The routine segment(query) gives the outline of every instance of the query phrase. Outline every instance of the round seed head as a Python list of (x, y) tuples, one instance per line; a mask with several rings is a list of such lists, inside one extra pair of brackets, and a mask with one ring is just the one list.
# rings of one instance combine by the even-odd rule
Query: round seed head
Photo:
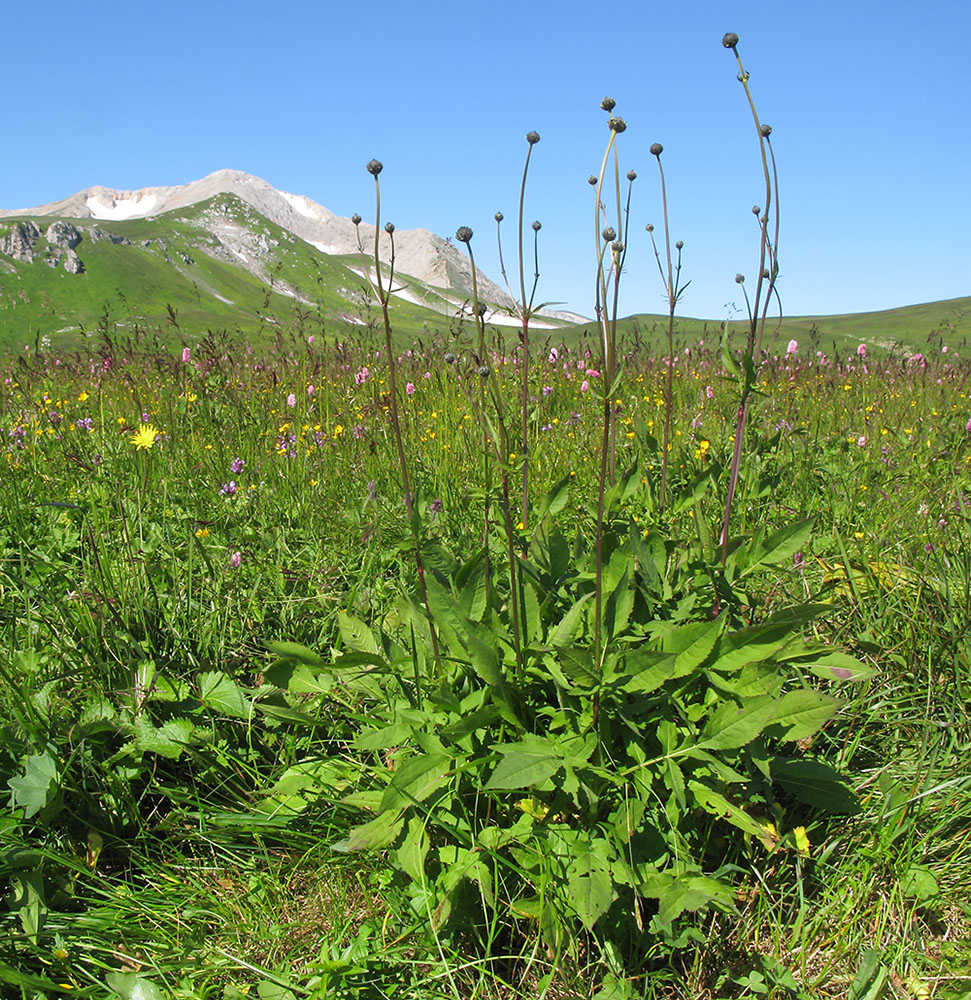
[(616, 102), (613, 98), (608, 96), (601, 101), (600, 106), (603, 110), (609, 113), (615, 108)]
[(650, 223), (645, 226), (646, 231), (649, 233), (653, 233), (654, 229), (654, 225)]
[(598, 182), (598, 178), (591, 174), (588, 178), (587, 182), (592, 186), (596, 186)]
[(771, 125), (765, 124), (760, 125), (760, 133), (762, 137), (767, 138), (771, 135), (772, 129)]
[(678, 251), (682, 250), (684, 245), (683, 241), (680, 240), (676, 242), (676, 248)]
[(473, 236), (473, 232), (472, 229), (466, 226), (461, 226), (456, 232), (456, 239), (460, 242), (468, 244)]
[(531, 131), (526, 134), (526, 140), (529, 144), (531, 146), (539, 142), (540, 140), (540, 135), (535, 131)]
[(477, 312), (479, 317), (484, 317), (487, 311), (487, 306), (485, 302), (480, 302), (477, 308)]
[(605, 242), (610, 242), (616, 239), (616, 231), (611, 227), (606, 227), (602, 232), (602, 236)]
[(356, 226), (359, 226), (361, 222), (361, 217), (358, 213), (354, 213), (351, 218), (352, 223)]
[(633, 182), (637, 176), (636, 172), (633, 169), (628, 171), (626, 176), (629, 182)]
[(760, 214), (761, 210), (760, 206), (756, 205), (752, 207), (752, 213), (757, 216)]
[(385, 224), (384, 228), (386, 232), (390, 235), (394, 233), (395, 227), (393, 223), (389, 221)]
[(743, 284), (745, 279), (741, 273), (737, 273), (734, 280), (738, 284)]
[(477, 374), (483, 379), (487, 378), (490, 374), (490, 368), (486, 365), (481, 365), (477, 370)]
[(658, 158), (663, 151), (663, 147), (662, 144), (655, 142), (650, 147), (650, 153)]
[(495, 212), (494, 218), (497, 223), (501, 223), (504, 217), (502, 211)]
[(534, 232), (538, 232), (541, 228), (541, 223), (537, 220), (538, 221), (533, 221), (531, 225)]
[(761, 273), (761, 277), (764, 279), (769, 279), (770, 277), (770, 273), (768, 269), (763, 269)]
[(376, 177), (383, 170), (383, 165), (378, 159), (373, 159), (368, 162), (366, 169), (370, 173)]
[(624, 119), (619, 117), (611, 117), (608, 121), (608, 127), (614, 132), (619, 134), (625, 131), (627, 127), (627, 125)]
[(739, 41), (739, 36), (735, 33), (726, 33), (722, 39), (722, 43), (725, 48), (734, 49), (737, 45)]
[(625, 247), (624, 243), (618, 240), (611, 243), (611, 248), (614, 253), (621, 253), (624, 251)]
[(451, 365), (455, 363), (456, 357), (454, 353), (450, 352), (446, 352), (444, 355), (444, 359), (445, 363)]

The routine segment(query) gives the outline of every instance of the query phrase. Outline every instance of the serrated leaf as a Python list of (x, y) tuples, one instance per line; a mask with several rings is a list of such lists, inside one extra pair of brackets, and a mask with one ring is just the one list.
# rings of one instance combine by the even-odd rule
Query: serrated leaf
[(712, 715), (701, 734), (700, 748), (711, 750), (735, 749), (746, 745), (758, 736), (772, 718), (777, 708), (777, 703), (770, 697), (764, 696), (747, 701), (740, 708), (733, 702), (727, 702)]
[(404, 817), (401, 811), (383, 812), (374, 819), (351, 830), (347, 838), (333, 845), (332, 849), (344, 853), (354, 852), (362, 850), (374, 850), (384, 848), (394, 842), (404, 825)]
[(773, 565), (791, 558), (797, 552), (806, 546), (811, 532), (814, 519), (810, 518), (791, 525), (786, 526), (774, 532), (764, 539), (752, 545), (747, 554), (746, 564), (742, 566), (739, 558), (740, 577), (744, 577), (760, 566), (766, 564)]
[(222, 671), (212, 671), (201, 674), (197, 679), (200, 701), (211, 710), (231, 717), (246, 719), (250, 717), (250, 703), (236, 683)]
[(254, 708), (260, 712), (272, 718), (295, 725), (316, 726), (320, 724), (319, 720), (308, 714), (286, 705), (282, 705), (264, 701), (254, 702)]
[(789, 692), (778, 701), (772, 720), (772, 725), (782, 727), (785, 731), (780, 738), (786, 741), (796, 741), (804, 739), (816, 733), (838, 710), (839, 702), (832, 697), (806, 688)]
[(549, 641), (550, 645), (557, 649), (569, 647), (577, 637), (582, 626), (587, 604), (592, 598), (594, 594), (586, 594), (578, 601), (572, 605), (557, 625), (550, 636)]
[(337, 616), (339, 632), (344, 644), (352, 650), (365, 653), (380, 654), (380, 648), (373, 634), (366, 624), (343, 611), (339, 611)]
[(155, 983), (134, 973), (122, 973), (112, 972), (107, 975), (107, 984), (121, 1000), (166, 1000), (167, 994), (162, 992)]
[(58, 789), (58, 774), (56, 761), (49, 753), (27, 756), (24, 765), (24, 774), (8, 779), (8, 786), (12, 792), (12, 806), (24, 808), (24, 817), (28, 819), (40, 812), (51, 802)]
[(275, 655), (288, 660), (294, 660), (312, 666), (325, 666), (325, 661), (315, 652), (302, 644), (286, 641), (267, 641), (264, 646)]
[(672, 676), (678, 678), (688, 675), (704, 663), (714, 648), (723, 629), (726, 619), (724, 613), (712, 622), (695, 622), (682, 625), (674, 629), (664, 637), (662, 650), (675, 653), (676, 659)]
[(546, 781), (559, 771), (563, 764), (563, 758), (550, 754), (517, 751), (504, 755), (484, 787), (489, 790), (528, 788)]
[(452, 759), (443, 754), (427, 753), (411, 757), (395, 771), (390, 783), (384, 791), (380, 807), (382, 811), (405, 809), (412, 804), (423, 801), (426, 797), (444, 784), (453, 764)]
[(770, 761), (770, 777), (772, 781), (800, 801), (833, 813), (848, 814), (859, 813), (860, 807), (856, 795), (836, 770), (819, 762), (795, 758), (776, 757)]
[(720, 793), (704, 784), (696, 781), (689, 781), (688, 786), (697, 803), (708, 812), (721, 819), (728, 822), (747, 833), (756, 837), (760, 837), (765, 833), (762, 825), (753, 817), (739, 806), (731, 802)]

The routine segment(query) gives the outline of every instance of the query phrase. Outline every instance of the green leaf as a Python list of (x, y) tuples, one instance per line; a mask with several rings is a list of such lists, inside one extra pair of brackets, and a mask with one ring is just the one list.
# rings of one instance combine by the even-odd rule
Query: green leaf
[(285, 641), (268, 641), (264, 643), (268, 650), (279, 657), (300, 662), (312, 666), (322, 666), (326, 663), (317, 653), (305, 646), (297, 643)]
[(770, 761), (770, 779), (801, 802), (835, 813), (854, 814), (861, 810), (855, 794), (838, 772), (827, 765), (814, 761), (795, 758), (776, 757)]
[(833, 697), (807, 689), (790, 691), (780, 699), (776, 706), (772, 724), (784, 728), (784, 733), (780, 738), (786, 741), (797, 741), (807, 738), (819, 730), (823, 724), (835, 714), (839, 707), (839, 702)]
[(415, 729), (411, 724), (395, 723), (378, 729), (374, 728), (364, 729), (355, 737), (351, 744), (354, 749), (365, 751), (384, 750), (407, 743)]
[(578, 636), (582, 625), (587, 603), (595, 596), (591, 593), (585, 595), (578, 601), (572, 605), (560, 621), (550, 636), (549, 643), (555, 648), (560, 649), (570, 646)]
[(744, 577), (763, 564), (773, 565), (786, 560), (790, 560), (796, 552), (804, 548), (809, 539), (814, 519), (809, 518), (800, 522), (786, 526), (774, 532), (763, 540), (754, 541), (744, 554), (748, 557), (743, 561), (741, 551), (736, 555), (740, 571), (740, 577)]
[(430, 842), (427, 832), (428, 820), (422, 815), (413, 815), (409, 821), (403, 842), (396, 852), (396, 857), (399, 867), (414, 881), (420, 883), (425, 879), (425, 860), (430, 846)]
[(613, 899), (613, 886), (607, 855), (607, 842), (601, 839), (588, 846), (580, 840), (573, 848), (575, 856), (570, 866), (566, 887), (566, 895), (571, 905), (588, 931), (592, 929), (598, 920), (608, 909)]
[(112, 972), (107, 975), (107, 985), (123, 1000), (166, 1000), (167, 995), (155, 983), (134, 973), (118, 973)]
[(765, 837), (765, 829), (756, 819), (739, 806), (731, 802), (718, 792), (711, 788), (697, 781), (689, 781), (688, 786), (698, 804), (708, 812), (732, 824), (746, 833), (758, 837)]
[(352, 650), (365, 653), (380, 654), (380, 649), (373, 634), (365, 623), (343, 611), (339, 611), (337, 617), (340, 636), (345, 645)]
[(864, 953), (858, 972), (847, 993), (847, 1000), (878, 1000), (886, 994), (890, 974), (888, 968), (882, 963), (880, 953), (873, 948)]
[(250, 702), (244, 696), (238, 685), (222, 671), (211, 671), (200, 675), (197, 679), (200, 699), (206, 707), (213, 711), (232, 717), (246, 719), (250, 717)]
[(728, 702), (720, 707), (709, 719), (701, 735), (700, 748), (711, 750), (735, 749), (746, 745), (758, 736), (769, 722), (777, 708), (777, 704), (769, 695), (747, 701), (740, 709), (734, 702)]
[(516, 751), (505, 754), (485, 786), (485, 790), (512, 789), (521, 789), (531, 787), (547, 780), (557, 773), (563, 765), (563, 757), (539, 752)]
[(28, 819), (40, 812), (52, 801), (58, 790), (58, 774), (56, 760), (47, 752), (43, 754), (28, 756), (24, 764), (24, 774), (8, 779), (8, 785), (12, 791), (11, 803), (14, 808), (21, 806), (24, 810), (24, 818)]
[(503, 673), (500, 667), (495, 645), (486, 642), (471, 630), (471, 625), (467, 638), (469, 658), (473, 669), (480, 678), (492, 687), (500, 687), (504, 681)]
[(673, 654), (660, 652), (642, 647), (627, 652), (622, 659), (623, 671), (616, 676), (625, 692), (646, 695), (660, 688), (674, 673), (676, 658)]
[(316, 726), (320, 724), (319, 720), (308, 714), (288, 706), (264, 701), (254, 702), (254, 708), (269, 717), (296, 725)]
[(452, 759), (442, 754), (427, 753), (411, 757), (394, 772), (391, 782), (384, 791), (380, 807), (382, 811), (405, 809), (412, 804), (423, 801), (430, 794), (444, 784), (453, 764)]
[(682, 677), (691, 673), (703, 664), (714, 648), (727, 620), (724, 613), (712, 622), (694, 622), (676, 627), (663, 637), (662, 649), (666, 652), (672, 652), (677, 654), (672, 677)]
[(372, 850), (384, 848), (394, 842), (404, 825), (404, 818), (401, 811), (388, 811), (380, 814), (374, 819), (351, 830), (349, 836), (344, 840), (334, 844), (332, 849), (344, 853), (348, 853), (363, 850)]
[(847, 654), (839, 652), (834, 652), (813, 659), (809, 661), (801, 661), (797, 664), (806, 668), (818, 676), (831, 680), (842, 682), (856, 682), (871, 678), (875, 673), (874, 668)]
[(909, 867), (900, 880), (900, 889), (904, 895), (918, 900), (923, 903), (930, 901), (938, 895), (939, 889), (937, 880), (931, 870), (924, 865), (914, 864)]
[(648, 898), (656, 898), (659, 903), (658, 919), (663, 924), (669, 924), (685, 911), (694, 912), (716, 901), (723, 909), (732, 909), (732, 898), (729, 889), (715, 879), (705, 876), (678, 877), (667, 873), (657, 873), (646, 879), (640, 888), (641, 893)]
[(9, 882), (10, 892), (6, 901), (10, 910), (17, 913), (25, 933), (30, 941), (36, 945), (48, 911), (45, 898), (42, 872), (39, 868), (33, 871), (20, 871), (10, 877)]

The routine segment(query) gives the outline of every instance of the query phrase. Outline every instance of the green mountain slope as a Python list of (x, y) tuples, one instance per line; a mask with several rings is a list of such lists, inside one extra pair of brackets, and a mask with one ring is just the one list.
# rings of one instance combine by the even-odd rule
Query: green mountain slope
[[(234, 195), (228, 194), (153, 218), (112, 221), (85, 219), (17, 218), (0, 220), (0, 247), (30, 243), (27, 260), (0, 251), (0, 349), (19, 348), (44, 336), (66, 349), (77, 346), (104, 324), (126, 333), (142, 327), (175, 341), (211, 330), (230, 330), (252, 339), (284, 329), (347, 336), (375, 319), (375, 302), (370, 302), (361, 258), (326, 255), (265, 218)], [(415, 334), (433, 328), (447, 328), (459, 304), (414, 279), (396, 276), (395, 318), (399, 332)], [(52, 223), (74, 230), (80, 239), (71, 250), (51, 232)], [(72, 274), (64, 267), (76, 258), (84, 270)]]

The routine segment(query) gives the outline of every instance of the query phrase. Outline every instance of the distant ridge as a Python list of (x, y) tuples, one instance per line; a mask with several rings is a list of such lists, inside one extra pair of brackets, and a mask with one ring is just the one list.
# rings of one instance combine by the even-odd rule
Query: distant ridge
[[(61, 200), (35, 207), (0, 211), (0, 218), (38, 216), (117, 221), (152, 217), (199, 203), (220, 194), (235, 194), (266, 218), (327, 254), (345, 255), (358, 253), (358, 233), (351, 220), (337, 215), (308, 197), (278, 190), (261, 178), (239, 170), (223, 169), (183, 185), (126, 191), (97, 186), (87, 188)], [(467, 299), (472, 295), (471, 268), (467, 257), (455, 246), (425, 229), (395, 231), (395, 266), (397, 271), (434, 287), (447, 289)], [(513, 304), (507, 293), (477, 269), (479, 296), (506, 308)], [(361, 222), (360, 235), (366, 249), (374, 246), (374, 226)], [(380, 243), (382, 259), (387, 260), (391, 241), (382, 236)], [(551, 312), (547, 314), (575, 322), (584, 319), (572, 314)]]

